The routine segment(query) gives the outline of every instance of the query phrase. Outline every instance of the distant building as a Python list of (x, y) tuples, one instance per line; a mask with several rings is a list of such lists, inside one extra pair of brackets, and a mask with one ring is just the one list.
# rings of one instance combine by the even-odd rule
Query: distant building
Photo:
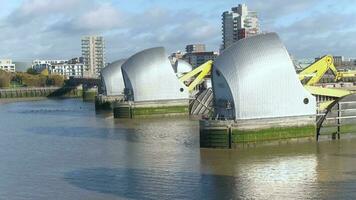
[(15, 72), (16, 70), (15, 64), (11, 62), (13, 61), (10, 59), (0, 59), (0, 70), (3, 70), (9, 72)]
[(334, 65), (338, 67), (343, 65), (343, 63), (345, 60), (343, 56), (333, 56), (334, 61)]
[(178, 52), (172, 53), (170, 57), (174, 58), (175, 59), (182, 59), (184, 55), (184, 53), (180, 51), (176, 51)]
[(82, 37), (81, 43), (82, 47), (82, 54), (85, 67), (85, 76), (94, 77), (99, 77), (101, 71), (105, 66), (105, 49), (104, 38), (100, 36), (84, 36), (86, 37)]
[(214, 60), (213, 61), (217, 58), (218, 54), (214, 52), (195, 52), (193, 53), (186, 53), (183, 57), (183, 59), (192, 65), (194, 69), (195, 68), (198, 67), (206, 62), (210, 60)]
[(77, 58), (73, 58), (67, 61), (69, 62), (67, 63), (71, 64), (84, 63), (84, 58), (82, 57), (75, 57)]
[(82, 77), (84, 76), (85, 66), (83, 62), (83, 58), (81, 57), (77, 57), (79, 58), (75, 58), (68, 60), (34, 60), (32, 63), (32, 68), (38, 72), (40, 72), (46, 69), (48, 70), (49, 74), (53, 74), (62, 75), (68, 77)]
[(85, 67), (83, 63), (61, 63), (59, 64), (55, 64), (50, 66), (49, 71), (50, 74), (54, 74), (61, 75), (68, 77), (74, 77), (79, 78), (83, 77)]
[(65, 63), (68, 61), (66, 60), (42, 60), (36, 59), (38, 60), (33, 60), (32, 63), (32, 69), (33, 69), (38, 72), (40, 72), (44, 70), (44, 69), (48, 69), (49, 71), (50, 66), (57, 64)]
[(257, 12), (249, 11), (247, 6), (244, 4), (239, 4), (238, 7), (232, 7), (231, 11), (227, 11), (222, 14), (222, 23), (223, 39), (222, 50), (227, 48), (235, 42), (241, 39), (255, 35), (260, 34), (260, 29), (258, 17)]
[(205, 52), (206, 51), (206, 47), (205, 44), (189, 44), (191, 45), (187, 45), (186, 48), (186, 52), (189, 53), (201, 52)]

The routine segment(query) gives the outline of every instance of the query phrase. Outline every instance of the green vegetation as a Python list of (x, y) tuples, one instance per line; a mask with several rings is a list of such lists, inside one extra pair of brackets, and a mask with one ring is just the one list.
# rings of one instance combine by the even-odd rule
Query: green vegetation
[(86, 90), (84, 91), (83, 92), (83, 100), (86, 101), (95, 101), (95, 96), (96, 98), (97, 92), (94, 90)]
[(263, 141), (280, 140), (297, 138), (310, 137), (315, 137), (316, 133), (316, 127), (314, 126), (305, 126), (303, 127), (288, 127), (274, 128), (259, 130), (244, 131), (240, 130), (232, 130), (232, 139), (233, 143), (243, 143), (258, 142)]
[(141, 118), (153, 116), (163, 116), (173, 114), (171, 115), (179, 114), (189, 115), (189, 110), (188, 106), (172, 106), (152, 107), (142, 107), (130, 108), (129, 106), (121, 107), (114, 108), (114, 117), (117, 118)]
[(316, 127), (312, 125), (308, 126), (296, 127), (290, 127), (272, 128), (257, 130), (240, 130), (232, 128), (219, 128), (205, 129), (201, 130), (200, 135), (200, 143), (201, 147), (214, 148), (229, 148), (229, 132), (231, 132), (231, 144), (241, 144), (256, 143), (270, 141), (286, 140), (290, 139), (307, 138), (312, 138), (316, 136)]
[(356, 124), (354, 125), (342, 125), (341, 128), (341, 134), (351, 133), (355, 133), (356, 135)]
[(17, 72), (14, 78), (14, 82), (15, 81), (23, 85), (23, 86), (32, 87), (38, 87), (55, 86), (60, 87), (64, 85), (64, 77), (59, 75), (48, 75), (48, 76), (40, 74), (34, 75), (28, 73), (18, 72)]
[(28, 68), (26, 72), (27, 74), (34, 75), (38, 75), (39, 73), (35, 70), (32, 68)]
[(10, 84), (12, 77), (11, 73), (6, 72), (2, 70), (0, 70), (0, 88), (6, 88), (10, 87)]
[(29, 70), (27, 70), (31, 72), (30, 73), (18, 72), (14, 73), (6, 72), (2, 70), (0, 70), (0, 88), (8, 88), (29, 87), (44, 87), (53, 86), (60, 87), (64, 85), (64, 77), (60, 75), (49, 75), (48, 72), (44, 72), (40, 74), (35, 74)]
[(141, 108), (143, 107), (137, 107), (132, 109), (133, 115), (134, 117), (139, 116), (159, 115), (169, 114), (180, 113), (184, 113), (188, 114), (189, 113), (189, 109), (188, 106), (171, 106), (169, 107), (147, 107)]

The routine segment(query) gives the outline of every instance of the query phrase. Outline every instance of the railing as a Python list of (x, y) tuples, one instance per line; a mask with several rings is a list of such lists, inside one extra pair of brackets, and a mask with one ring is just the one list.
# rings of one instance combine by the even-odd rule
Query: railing
[(356, 95), (354, 94), (352, 95), (346, 96), (345, 98), (341, 99), (330, 106), (325, 114), (318, 119), (320, 120), (317, 124), (317, 140), (320, 137), (322, 128), (336, 128), (336, 132), (332, 132), (332, 138), (335, 139), (337, 138), (340, 139), (341, 131), (342, 127), (350, 127), (351, 131), (355, 131), (356, 133), (356, 127), (354, 128), (352, 127), (356, 125)]

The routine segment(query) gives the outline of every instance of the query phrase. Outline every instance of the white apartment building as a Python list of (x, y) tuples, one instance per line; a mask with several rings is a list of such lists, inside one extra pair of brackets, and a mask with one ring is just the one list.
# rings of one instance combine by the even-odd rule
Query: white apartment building
[(15, 72), (16, 70), (15, 64), (13, 64), (11, 59), (0, 59), (0, 70), (3, 70), (9, 72)]
[(49, 68), (53, 65), (58, 64), (65, 63), (68, 61), (66, 60), (42, 60), (36, 59), (38, 60), (33, 60), (32, 63), (32, 68), (38, 72), (40, 72), (44, 70), (44, 69), (48, 69), (49, 71)]
[(82, 37), (81, 43), (82, 47), (82, 56), (84, 60), (85, 70), (85, 76), (94, 77), (99, 77), (100, 75), (101, 70), (105, 67), (105, 49), (104, 38), (100, 36), (84, 36), (86, 37)]
[(257, 12), (249, 11), (247, 6), (244, 4), (239, 4), (238, 7), (232, 7), (231, 11), (227, 11), (222, 14), (222, 21), (223, 39), (222, 50), (227, 48), (235, 42), (240, 39), (242, 39), (250, 36), (255, 35), (260, 33), (260, 27)]
[(32, 68), (38, 72), (40, 72), (46, 69), (48, 70), (49, 74), (53, 74), (62, 75), (68, 77), (75, 77), (79, 78), (84, 76), (84, 72), (85, 68), (84, 63), (82, 63), (80, 58), (74, 58), (70, 60), (34, 60), (32, 63)]
[(83, 77), (84, 72), (84, 68), (85, 68), (83, 63), (76, 63), (72, 64), (68, 63), (58, 63), (60, 64), (55, 64), (51, 65), (49, 69), (49, 73), (52, 74), (62, 75), (66, 77), (72, 77), (79, 78)]

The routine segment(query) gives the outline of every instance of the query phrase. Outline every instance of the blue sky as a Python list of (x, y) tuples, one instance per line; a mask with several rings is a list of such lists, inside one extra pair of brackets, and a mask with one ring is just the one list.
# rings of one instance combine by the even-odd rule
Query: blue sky
[(107, 49), (107, 60), (111, 61), (126, 57), (140, 50), (156, 46), (165, 46), (168, 52), (183, 50), (186, 44), (193, 43), (206, 43), (209, 50), (218, 50), (221, 40), (221, 13), (240, 3), (246, 3), (250, 9), (259, 13), (262, 30), (269, 32), (277, 32), (291, 54), (298, 58), (311, 58), (325, 54), (344, 55), (348, 57), (356, 57), (356, 25), (356, 6), (352, 0), (341, 0), (337, 1), (325, 0), (300, 0), (296, 1), (276, 0), (263, 1), (259, 0), (248, 0), (244, 1), (232, 0), (174, 0), (77, 0), (0, 0), (0, 39), (1, 43), (0, 58), (12, 58), (16, 60), (48, 59), (67, 59), (80, 55), (80, 39), (81, 35), (96, 34), (105, 36)]

